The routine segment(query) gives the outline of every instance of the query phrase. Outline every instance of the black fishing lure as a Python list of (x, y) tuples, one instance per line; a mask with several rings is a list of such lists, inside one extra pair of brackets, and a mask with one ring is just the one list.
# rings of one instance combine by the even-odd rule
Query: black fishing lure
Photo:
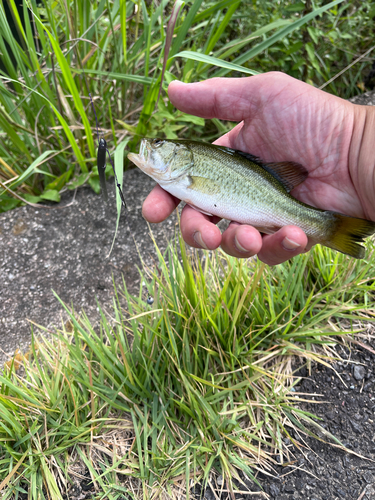
[(108, 154), (109, 159), (114, 173), (116, 184), (119, 191), (120, 196), (123, 205), (126, 209), (126, 204), (120, 183), (118, 181), (111, 155), (107, 147), (107, 144), (104, 138), (99, 138), (99, 128), (98, 121), (93, 101), (90, 92), (89, 94), (90, 100), (95, 117), (96, 121), (97, 135), (98, 140), (97, 163), (100, 184), (103, 198), (106, 203), (108, 200), (108, 196), (106, 184), (106, 178), (105, 174), (106, 164), (106, 155)]

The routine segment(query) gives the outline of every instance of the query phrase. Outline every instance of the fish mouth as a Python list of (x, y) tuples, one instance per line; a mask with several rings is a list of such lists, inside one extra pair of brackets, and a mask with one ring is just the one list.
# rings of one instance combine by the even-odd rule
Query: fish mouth
[(142, 170), (148, 173), (149, 170), (151, 170), (151, 167), (148, 163), (149, 154), (148, 143), (147, 139), (143, 139), (142, 138), (139, 153), (140, 154), (130, 153), (127, 156), (129, 160), (130, 160), (137, 166)]
[(131, 153), (127, 155), (128, 159), (130, 160), (145, 173), (151, 177), (158, 182), (161, 181), (168, 182), (168, 177), (167, 173), (169, 165), (167, 162), (161, 169), (160, 162), (156, 161), (152, 154), (153, 152), (152, 141), (145, 138), (141, 140), (139, 154)]

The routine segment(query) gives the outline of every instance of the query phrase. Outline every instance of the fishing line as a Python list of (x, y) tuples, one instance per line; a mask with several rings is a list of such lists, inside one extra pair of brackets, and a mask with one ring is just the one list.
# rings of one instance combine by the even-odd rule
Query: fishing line
[[(99, 124), (92, 97), (90, 91), (89, 94), (90, 99), (92, 108), (95, 116), (98, 144), (97, 163), (100, 183), (101, 185), (104, 201), (108, 201), (108, 196), (106, 186), (105, 170), (106, 166), (106, 155), (108, 154), (115, 178), (117, 187), (123, 204), (125, 208), (127, 208), (123, 193), (115, 171), (115, 169), (113, 161), (104, 138), (100, 138), (99, 131)], [(145, 281), (142, 282), (143, 286), (145, 287), (147, 292), (145, 301), (150, 307), (154, 303), (154, 299)], [(134, 243), (138, 254), (141, 261), (143, 264), (143, 260), (138, 248), (135, 238), (129, 226), (129, 230), (133, 238)]]
[(107, 147), (107, 144), (104, 138), (100, 138), (99, 133), (99, 126), (97, 116), (92, 97), (90, 92), (89, 94), (90, 100), (95, 117), (98, 142), (97, 163), (99, 178), (101, 186), (103, 198), (106, 203), (108, 199), (108, 196), (106, 186), (105, 167), (106, 169), (106, 156), (108, 153), (109, 160), (114, 174), (115, 180), (123, 206), (127, 208), (124, 196), (119, 182), (116, 173), (114, 163), (112, 159), (111, 155)]

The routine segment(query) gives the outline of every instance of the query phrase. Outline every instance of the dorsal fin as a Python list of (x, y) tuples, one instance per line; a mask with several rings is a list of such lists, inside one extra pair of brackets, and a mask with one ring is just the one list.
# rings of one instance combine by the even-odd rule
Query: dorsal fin
[(236, 150), (238, 154), (262, 167), (281, 183), (288, 193), (305, 180), (308, 175), (308, 171), (301, 164), (294, 162), (279, 162), (265, 163), (259, 158), (251, 154)]
[(301, 164), (294, 162), (279, 162), (275, 163), (262, 164), (262, 166), (272, 174), (276, 179), (280, 181), (287, 191), (288, 192), (292, 191), (296, 187), (304, 181), (308, 176), (308, 171)]

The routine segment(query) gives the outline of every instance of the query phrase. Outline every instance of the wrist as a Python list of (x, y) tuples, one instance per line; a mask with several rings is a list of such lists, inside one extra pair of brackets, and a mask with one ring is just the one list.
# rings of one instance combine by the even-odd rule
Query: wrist
[(349, 168), (353, 183), (357, 192), (358, 196), (361, 201), (365, 217), (375, 221), (375, 106), (354, 105), (354, 120), (352, 137), (349, 152)]

